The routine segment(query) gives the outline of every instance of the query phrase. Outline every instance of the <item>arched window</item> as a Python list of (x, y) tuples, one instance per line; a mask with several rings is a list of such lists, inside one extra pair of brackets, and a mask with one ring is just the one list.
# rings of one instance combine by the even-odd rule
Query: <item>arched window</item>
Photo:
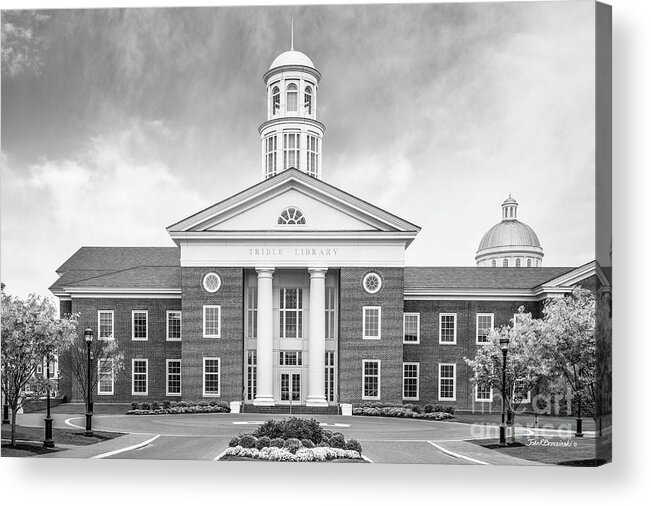
[(301, 210), (297, 208), (293, 207), (288, 207), (282, 211), (276, 222), (280, 225), (289, 225), (306, 224), (306, 220)]
[(280, 90), (276, 85), (272, 90), (272, 115), (275, 115), (279, 113), (280, 109)]
[(521, 261), (520, 259), (516, 259), (515, 264), (516, 267), (521, 267)]
[(304, 110), (305, 114), (310, 115), (312, 114), (312, 89), (310, 86), (306, 86), (305, 91)]
[(496, 261), (494, 258), (491, 262), (491, 267), (496, 267)]
[(531, 259), (529, 257), (527, 260), (527, 267), (531, 267), (532, 265)]
[(287, 86), (287, 112), (297, 112), (298, 104), (298, 88), (296, 84), (292, 83)]
[(504, 259), (503, 262), (503, 267), (508, 267), (508, 259)]

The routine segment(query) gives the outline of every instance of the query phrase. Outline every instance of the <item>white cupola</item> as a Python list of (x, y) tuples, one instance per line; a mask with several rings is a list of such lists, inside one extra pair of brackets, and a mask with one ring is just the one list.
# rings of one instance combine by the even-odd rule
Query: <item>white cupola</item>
[(322, 178), (322, 143), (325, 126), (317, 120), (318, 88), (321, 75), (309, 57), (293, 48), (293, 32), (291, 49), (277, 56), (263, 77), (267, 91), (267, 120), (259, 126), (262, 152), (262, 177), (266, 179), (290, 168), (294, 168), (318, 179)]

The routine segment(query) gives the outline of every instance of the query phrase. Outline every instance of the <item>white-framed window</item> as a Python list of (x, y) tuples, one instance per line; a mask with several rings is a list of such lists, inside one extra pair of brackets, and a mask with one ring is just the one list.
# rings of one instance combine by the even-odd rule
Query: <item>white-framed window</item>
[(452, 401), (456, 400), (456, 364), (452, 363), (439, 363), (438, 372), (438, 401)]
[(440, 313), (439, 318), (439, 344), (449, 344), (453, 345), (457, 343), (457, 313)]
[(527, 404), (531, 403), (531, 393), (529, 390), (525, 390), (526, 386), (525, 381), (521, 379), (515, 379), (513, 386), (513, 398), (516, 399), (521, 398), (520, 404)]
[(182, 312), (179, 310), (167, 310), (166, 313), (166, 341), (180, 341), (182, 337), (181, 338), (182, 318)]
[(203, 397), (215, 397), (220, 396), (220, 357), (203, 357)]
[(532, 262), (531, 258), (527, 258), (527, 267), (531, 267), (532, 266)]
[(181, 359), (166, 359), (166, 395), (171, 396), (181, 396)]
[(477, 313), (476, 318), (476, 344), (488, 344), (488, 335), (490, 331), (494, 326), (494, 313)]
[(374, 272), (370, 272), (365, 275), (362, 280), (362, 284), (365, 291), (370, 294), (374, 294), (379, 292), (382, 286), (382, 278), (378, 273)]
[(247, 400), (254, 400), (257, 393), (257, 350), (247, 350)]
[(257, 287), (247, 287), (246, 298), (247, 331), (246, 336), (250, 339), (255, 339), (257, 336)]
[(298, 112), (298, 87), (295, 83), (291, 83), (287, 85), (287, 112)]
[(508, 267), (509, 265), (508, 259), (503, 259), (503, 267)]
[(283, 210), (278, 217), (277, 224), (282, 225), (306, 225), (306, 219), (301, 210), (295, 207), (288, 207)]
[(419, 400), (419, 363), (415, 362), (405, 362), (403, 365), (403, 400)]
[(43, 366), (42, 364), (38, 364), (36, 368), (36, 373), (40, 375), (44, 374), (43, 373)]
[(318, 137), (311, 135), (307, 135), (307, 173), (312, 176), (317, 177), (319, 173), (320, 155), (320, 148), (319, 150), (320, 141)]
[(291, 168), (299, 169), (300, 132), (288, 132), (284, 133), (283, 154), (283, 166), (284, 170)]
[(132, 395), (148, 395), (148, 359), (132, 359)]
[(491, 267), (496, 267), (497, 264), (495, 259), (491, 260)]
[(203, 305), (203, 338), (220, 338), (221, 314), (221, 305)]
[(279, 351), (279, 366), (302, 366), (303, 364), (302, 357), (302, 351)]
[(214, 272), (209, 272), (203, 276), (202, 281), (202, 285), (205, 291), (209, 293), (216, 293), (220, 289), (222, 285), (222, 281), (221, 277), (218, 273)]
[(363, 382), (362, 389), (362, 399), (367, 400), (380, 400), (381, 378), (381, 360), (362, 360), (362, 370)]
[(114, 376), (113, 359), (99, 359), (97, 364), (98, 370), (98, 388), (97, 395), (114, 395)]
[(521, 267), (521, 258), (520, 260), (519, 258), (515, 260), (515, 267)]
[(114, 310), (98, 310), (98, 340), (110, 340), (114, 339)]
[(325, 397), (328, 402), (335, 402), (335, 351), (325, 351)]
[(325, 335), (326, 339), (335, 339), (337, 330), (336, 317), (337, 291), (336, 287), (326, 287), (325, 296), (326, 297), (325, 304)]
[(277, 170), (277, 135), (271, 135), (265, 139), (265, 155), (266, 165), (265, 170), (267, 178), (276, 174)]
[(132, 310), (132, 340), (137, 340), (144, 341), (148, 340), (148, 310)]
[(312, 90), (311, 86), (306, 86), (304, 92), (304, 113), (307, 115), (312, 115)]
[(301, 288), (282, 288), (280, 291), (280, 308), (279, 312), (280, 328), (280, 338), (303, 338), (303, 300)]
[(363, 339), (381, 339), (381, 306), (363, 306)]
[(493, 402), (493, 388), (487, 384), (483, 383), (477, 383), (474, 388), (475, 394), (475, 402)]
[(280, 90), (278, 86), (274, 86), (272, 89), (272, 115), (277, 115), (280, 111)]
[(419, 344), (420, 340), (420, 313), (404, 313), (403, 318), (403, 343), (408, 344)]

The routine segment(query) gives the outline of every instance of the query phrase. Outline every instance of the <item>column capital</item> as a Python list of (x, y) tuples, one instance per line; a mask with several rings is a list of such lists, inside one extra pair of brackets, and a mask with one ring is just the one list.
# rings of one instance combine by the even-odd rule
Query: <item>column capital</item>
[(326, 273), (328, 269), (324, 267), (311, 267), (307, 269), (309, 273), (311, 278), (325, 278)]
[(272, 278), (275, 268), (269, 268), (265, 267), (263, 268), (256, 268), (257, 276), (259, 278)]

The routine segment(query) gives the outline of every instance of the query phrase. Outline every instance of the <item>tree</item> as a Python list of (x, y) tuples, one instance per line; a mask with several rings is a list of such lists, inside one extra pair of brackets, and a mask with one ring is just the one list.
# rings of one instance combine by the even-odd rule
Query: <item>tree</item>
[[(83, 329), (79, 329), (78, 333), (59, 354), (59, 368), (72, 376), (85, 400), (88, 400), (88, 388), (89, 384), (87, 371), (88, 361), (88, 351), (86, 342), (83, 335)], [(98, 364), (102, 365), (102, 371), (110, 371), (112, 366), (112, 374), (115, 378), (122, 370), (124, 366), (124, 354), (119, 348), (116, 339), (99, 339), (96, 335), (91, 343), (91, 356), (92, 364), (90, 370), (90, 386), (91, 392), (97, 392), (98, 384), (100, 377)]]
[(595, 296), (588, 290), (576, 286), (569, 295), (561, 298), (548, 300), (543, 311), (544, 327), (542, 336), (540, 357), (549, 367), (551, 376), (559, 379), (570, 388), (577, 401), (578, 410), (577, 417), (577, 433), (580, 433), (582, 399), (589, 398), (596, 403), (597, 399), (596, 377), (597, 351), (595, 335)]
[[(527, 392), (538, 389), (550, 372), (549, 364), (540, 360), (540, 337), (543, 331), (543, 324), (541, 320), (532, 318), (530, 314), (524, 312), (522, 305), (512, 326), (507, 325), (497, 329), (491, 329), (487, 335), (488, 342), (478, 348), (475, 359), (463, 358), (474, 373), (473, 384), (477, 387), (489, 387), (498, 390), (509, 414), (512, 424), (520, 406), (526, 398)], [(509, 338), (505, 380), (503, 384), (503, 353), (500, 347), (501, 338)], [(511, 438), (515, 436), (512, 431)]]
[(19, 10), (15, 11), (2, 11), (1, 48), (2, 61), (1, 68), (3, 77), (15, 77), (26, 72), (38, 75), (42, 66), (42, 37), (39, 33), (42, 25), (49, 19), (48, 15), (36, 11)]
[(2, 348), (1, 382), (3, 394), (11, 410), (11, 445), (15, 446), (15, 428), (17, 411), (26, 404), (44, 395), (51, 387), (51, 380), (36, 374), (37, 368), (45, 359), (49, 360), (57, 351), (65, 347), (67, 342), (71, 341), (76, 332), (76, 322), (71, 319), (57, 319), (55, 307), (51, 300), (31, 293), (26, 300), (7, 295), (2, 285), (2, 321), (1, 326)]

